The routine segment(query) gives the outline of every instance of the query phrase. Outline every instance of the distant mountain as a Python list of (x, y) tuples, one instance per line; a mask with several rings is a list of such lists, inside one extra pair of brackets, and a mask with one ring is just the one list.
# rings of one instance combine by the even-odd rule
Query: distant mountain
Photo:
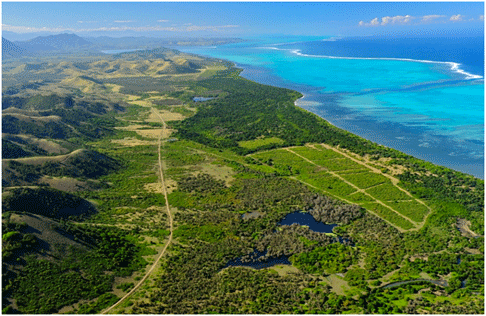
[(25, 41), (30, 40), (36, 37), (43, 36), (47, 36), (53, 34), (49, 32), (24, 33), (16, 33), (11, 31), (7, 31), (3, 30), (2, 32), (2, 36), (12, 42), (21, 41)]
[(19, 57), (27, 54), (26, 50), (16, 45), (10, 41), (2, 37), (2, 54), (3, 58), (14, 57)]
[(243, 40), (236, 38), (169, 38), (143, 37), (124, 37), (116, 38), (104, 36), (99, 37), (85, 37), (99, 49), (105, 50), (122, 49), (144, 48), (148, 49), (153, 48), (157, 48), (163, 46), (197, 46), (218, 45), (241, 42)]
[(92, 43), (74, 34), (58, 34), (60, 35), (40, 36), (35, 38), (28, 41), (20, 42), (15, 42), (15, 44), (22, 48), (38, 53), (55, 51), (66, 52), (78, 50), (89, 50), (93, 48)]

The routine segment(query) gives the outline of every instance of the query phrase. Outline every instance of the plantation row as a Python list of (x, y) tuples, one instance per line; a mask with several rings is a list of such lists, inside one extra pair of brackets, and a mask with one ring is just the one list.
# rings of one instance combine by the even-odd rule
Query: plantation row
[[(375, 172), (330, 149), (317, 145), (316, 148), (306, 147), (293, 147), (288, 150), (284, 149), (279, 149), (253, 154), (252, 157), (286, 175), (295, 175), (299, 179), (335, 196), (344, 200), (351, 201), (360, 205), (393, 224), (403, 229), (415, 228), (415, 224), (406, 218), (418, 223), (422, 222), (429, 211), (427, 207), (421, 204), (414, 198), (396, 187), (390, 179), (381, 174)], [(349, 184), (342, 181), (340, 177), (344, 178)]]

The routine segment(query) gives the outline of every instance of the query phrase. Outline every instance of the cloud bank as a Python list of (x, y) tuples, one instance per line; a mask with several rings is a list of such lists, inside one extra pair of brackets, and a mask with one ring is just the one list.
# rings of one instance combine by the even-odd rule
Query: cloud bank
[[(447, 22), (447, 16), (443, 15), (434, 14), (432, 15), (425, 15), (421, 17), (416, 17), (409, 15), (385, 16), (380, 18), (376, 17), (369, 22), (366, 22), (362, 20), (358, 23), (360, 27), (361, 26), (369, 27), (376, 26), (399, 25), (411, 25), (414, 19), (420, 19), (418, 23), (413, 23), (416, 25), (420, 23), (425, 23), (432, 22), (438, 19), (444, 19), (438, 22)], [(459, 14), (453, 15), (449, 18), (449, 21), (454, 22), (466, 21), (466, 16)], [(480, 15), (478, 20), (484, 21), (484, 15)], [(474, 21), (473, 18), (468, 21)]]
[(450, 21), (456, 22), (461, 21), (463, 20), (464, 16), (460, 14), (456, 14), (458, 15), (454, 15), (450, 17)]
[(380, 25), (384, 26), (390, 24), (407, 24), (413, 20), (414, 18), (413, 16), (407, 15), (403, 16), (397, 15), (397, 16), (390, 17), (392, 16), (386, 16), (381, 18), (381, 23), (380, 21), (377, 17), (373, 19), (368, 23), (361, 21), (359, 23), (360, 26), (378, 26)]
[(436, 19), (440, 18), (444, 18), (447, 16), (443, 15), (427, 15), (423, 16), (421, 21), (424, 22), (429, 22)]

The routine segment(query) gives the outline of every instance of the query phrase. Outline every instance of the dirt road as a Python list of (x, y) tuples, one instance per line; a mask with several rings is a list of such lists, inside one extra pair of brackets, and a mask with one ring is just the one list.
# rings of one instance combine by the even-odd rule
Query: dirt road
[(159, 175), (161, 184), (163, 189), (163, 193), (165, 198), (166, 209), (169, 219), (169, 225), (170, 233), (169, 238), (167, 242), (155, 261), (150, 268), (139, 282), (137, 285), (113, 305), (101, 312), (101, 314), (107, 314), (123, 302), (137, 290), (157, 267), (160, 260), (164, 255), (169, 245), (171, 244), (173, 236), (173, 220), (169, 204), (166, 187), (163, 174), (161, 154), (162, 139), (162, 135), (165, 135), (166, 124), (165, 122), (158, 112), (153, 109), (151, 110), (158, 116), (160, 120), (163, 125), (163, 130), (160, 134), (158, 138), (158, 155)]

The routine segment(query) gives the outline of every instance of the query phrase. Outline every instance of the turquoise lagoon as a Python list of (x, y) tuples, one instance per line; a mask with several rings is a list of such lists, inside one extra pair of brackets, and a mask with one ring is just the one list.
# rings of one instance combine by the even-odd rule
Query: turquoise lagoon
[[(436, 54), (437, 60), (430, 60), (412, 50), (400, 54), (395, 51), (385, 52), (388, 46), (379, 41), (382, 48), (374, 46), (372, 52), (363, 52), (364, 43), (360, 42), (359, 51), (354, 46), (340, 43), (339, 54), (345, 52), (347, 56), (332, 55), (333, 49), (329, 44), (340, 39), (316, 37), (251, 38), (246, 42), (215, 47), (177, 48), (183, 51), (232, 61), (244, 70), (242, 76), (261, 83), (294, 89), (303, 93), (304, 97), (295, 104), (322, 117), (337, 126), (383, 145), (391, 147), (425, 160), (479, 177), (484, 179), (484, 83), (480, 69), (484, 62), (456, 47), (448, 51), (442, 46), (442, 54)], [(420, 47), (427, 47), (426, 39), (421, 39)], [(472, 53), (476, 54), (481, 48), (479, 43)], [(407, 48), (412, 42), (407, 39)], [(330, 55), (321, 55), (322, 50)], [(370, 45), (376, 44), (370, 38)]]

